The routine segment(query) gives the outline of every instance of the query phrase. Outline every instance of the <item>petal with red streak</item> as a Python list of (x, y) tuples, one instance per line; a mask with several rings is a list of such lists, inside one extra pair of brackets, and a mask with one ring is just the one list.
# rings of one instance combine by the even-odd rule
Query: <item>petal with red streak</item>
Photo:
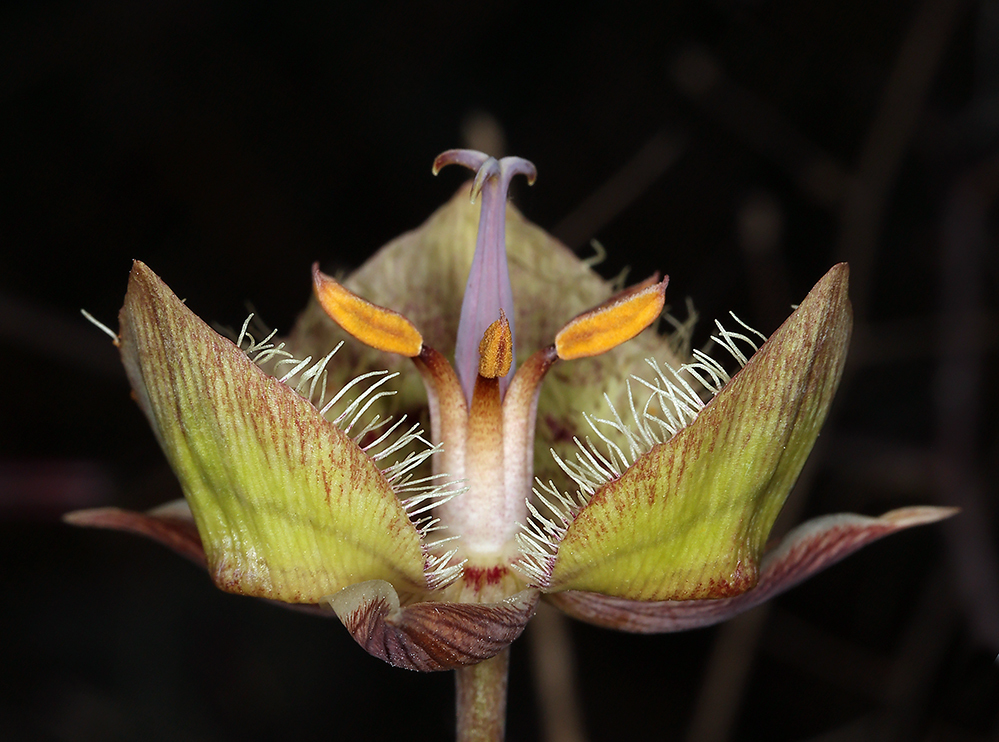
[(784, 592), (876, 540), (911, 527), (932, 523), (953, 516), (957, 511), (953, 508), (911, 507), (892, 511), (878, 518), (849, 514), (825, 516), (808, 521), (790, 532), (762, 558), (760, 579), (755, 588), (734, 597), (719, 599), (679, 601), (637, 601), (586, 592), (571, 591), (549, 595), (545, 598), (571, 616), (598, 626), (636, 633), (668, 633), (709, 626), (727, 620)]

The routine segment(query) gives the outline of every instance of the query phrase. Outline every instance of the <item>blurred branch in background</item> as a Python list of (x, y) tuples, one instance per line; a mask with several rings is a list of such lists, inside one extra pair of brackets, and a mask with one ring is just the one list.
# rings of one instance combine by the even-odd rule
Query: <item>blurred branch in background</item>
[(934, 455), (936, 482), (941, 503), (961, 507), (964, 516), (944, 527), (957, 590), (975, 642), (986, 649), (999, 646), (999, 554), (992, 526), (996, 506), (987, 504), (983, 473), (980, 468), (981, 403), (986, 375), (980, 341), (985, 329), (978, 323), (982, 317), (984, 257), (990, 245), (995, 249), (995, 236), (989, 233), (988, 218), (999, 194), (999, 157), (986, 162), (958, 179), (949, 193), (942, 217), (941, 236), (940, 306), (937, 333), (939, 352), (935, 389), (937, 438)]
[(617, 217), (661, 177), (682, 154), (685, 142), (681, 136), (659, 131), (645, 145), (615, 173), (551, 230), (552, 234), (572, 249), (578, 250)]
[(903, 159), (909, 151), (919, 123), (925, 115), (927, 99), (945, 53), (952, 40), (958, 23), (973, 6), (965, 0), (923, 0), (917, 8), (883, 91), (877, 111), (860, 153), (842, 211), (837, 258), (851, 263), (851, 295), (856, 318), (866, 321), (874, 284), (873, 275), (883, 232), (885, 211)]

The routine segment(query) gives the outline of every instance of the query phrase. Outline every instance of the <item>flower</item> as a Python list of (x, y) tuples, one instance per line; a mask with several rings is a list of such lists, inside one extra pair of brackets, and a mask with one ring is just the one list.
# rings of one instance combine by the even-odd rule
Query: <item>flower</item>
[(742, 367), (731, 377), (719, 362), (696, 350), (683, 363), (684, 343), (649, 330), (662, 313), (667, 280), (656, 277), (616, 293), (582, 261), (507, 206), (507, 187), (517, 174), (535, 180), (535, 167), (525, 160), (452, 149), (436, 158), (433, 171), (454, 163), (475, 171), (470, 194), (481, 202), (478, 228), (464, 189), (419, 229), (386, 246), (354, 275), (341, 282), (313, 268), (314, 299), (287, 340), (257, 339), (249, 319), (232, 342), (209, 328), (142, 262), (133, 265), (117, 339), (132, 388), (187, 498), (142, 515), (110, 508), (69, 514), (72, 523), (132, 530), (157, 539), (205, 565), (219, 588), (290, 604), (329, 605), (363, 648), (393, 664), (418, 670), (450, 669), (480, 662), (499, 653), (521, 633), (542, 596), (580, 620), (637, 633), (672, 631), (715, 623), (757, 604), (883, 535), (948, 516), (952, 510), (924, 507), (900, 509), (877, 518), (846, 514), (811, 520), (768, 549), (769, 532), (818, 435), (841, 376), (851, 328), (847, 265), (836, 265), (821, 279), (784, 324), (760, 345), (749, 328), (719, 329), (714, 338)]

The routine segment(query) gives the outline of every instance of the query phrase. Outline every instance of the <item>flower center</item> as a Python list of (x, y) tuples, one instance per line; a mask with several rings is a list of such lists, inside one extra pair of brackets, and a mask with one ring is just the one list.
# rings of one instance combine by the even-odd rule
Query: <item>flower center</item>
[[(499, 584), (511, 564), (523, 556), (516, 537), (528, 519), (533, 477), (533, 449), (540, 384), (555, 361), (598, 355), (633, 337), (654, 321), (662, 310), (666, 281), (653, 278), (570, 320), (556, 336), (553, 344), (534, 353), (515, 371), (514, 308), (505, 247), (506, 198), (512, 176), (523, 173), (532, 183), (537, 175), (533, 164), (518, 157), (499, 160), (468, 150), (449, 150), (435, 159), (434, 172), (449, 164), (459, 164), (476, 171), (471, 198), (483, 196), (475, 252), (462, 305), (453, 367), (440, 353), (424, 344), (422, 336), (409, 320), (393, 311), (365, 301), (314, 267), (314, 287), (317, 298), (330, 317), (358, 339), (372, 347), (412, 358), (426, 385), (433, 443), (441, 448), (433, 459), (434, 475), (443, 475), (468, 487), (464, 493), (439, 505), (433, 514), (459, 538), (459, 552), (466, 560), (466, 573), (496, 576), (481, 583)], [(483, 600), (482, 594), (466, 578), (466, 587)]]

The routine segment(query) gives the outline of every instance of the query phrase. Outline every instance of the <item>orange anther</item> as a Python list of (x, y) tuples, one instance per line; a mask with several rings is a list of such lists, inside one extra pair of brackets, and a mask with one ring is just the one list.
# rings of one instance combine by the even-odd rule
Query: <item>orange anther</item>
[(578, 316), (565, 325), (555, 338), (555, 346), (559, 359), (568, 360), (599, 355), (634, 337), (657, 319), (663, 309), (665, 289), (668, 281), (668, 277), (657, 283), (653, 278), (620, 293), (603, 304)]
[(422, 336), (412, 323), (399, 313), (368, 302), (345, 288), (334, 279), (321, 272), (316, 263), (313, 267), (314, 291), (324, 311), (339, 325), (358, 340), (376, 349), (411, 357), (419, 355), (423, 342)]
[(500, 309), (500, 318), (489, 325), (485, 331), (479, 345), (480, 360), (478, 374), (483, 377), (491, 379), (503, 377), (509, 372), (513, 359), (512, 337), (508, 321), (504, 312)]

